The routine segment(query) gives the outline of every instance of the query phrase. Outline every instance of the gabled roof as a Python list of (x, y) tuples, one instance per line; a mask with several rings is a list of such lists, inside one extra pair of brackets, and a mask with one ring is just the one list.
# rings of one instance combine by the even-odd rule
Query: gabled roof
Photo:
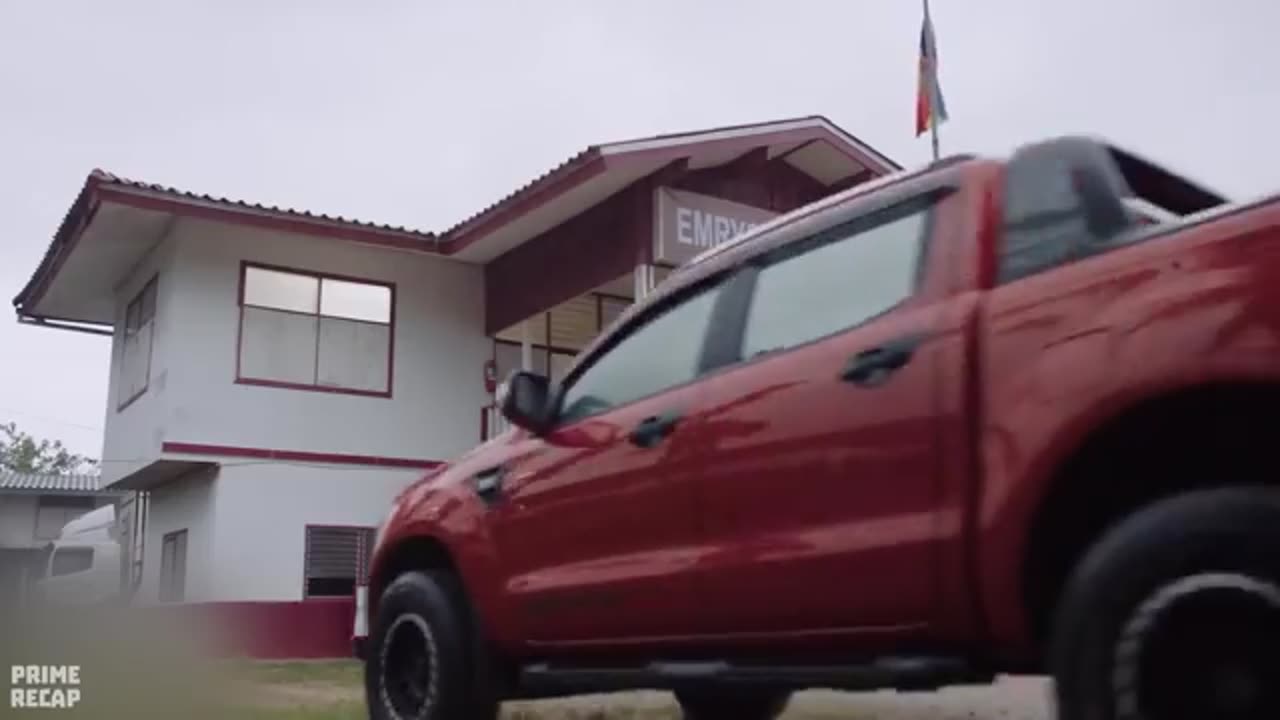
[(20, 311), (38, 300), (104, 201), (142, 209), (168, 211), (178, 214), (219, 219), (238, 224), (255, 224), (307, 234), (332, 236), (351, 240), (404, 248), (427, 249), (436, 242), (435, 234), (394, 226), (371, 223), (335, 216), (260, 204), (186, 191), (167, 186), (128, 179), (99, 169), (94, 169), (58, 228), (40, 264), (13, 302)]
[[(116, 246), (138, 254), (146, 250), (142, 238), (159, 231), (155, 225), (165, 217), (198, 217), (405, 250), (450, 255), (467, 262), (484, 263), (580, 213), (631, 184), (671, 164), (683, 162), (688, 169), (717, 167), (760, 149), (770, 158), (785, 163), (830, 188), (901, 170), (896, 163), (820, 115), (667, 135), (590, 146), (551, 170), (439, 234), (189, 192), (171, 187), (126, 179), (101, 170), (93, 171), (60, 225), (40, 264), (13, 302), (20, 318), (111, 325), (103, 310), (76, 318), (66, 302), (50, 301), (51, 308), (38, 307), (82, 237), (96, 228), (99, 236), (110, 236)], [(92, 253), (77, 262), (59, 284), (83, 293), (102, 293), (102, 265)], [(131, 226), (125, 227), (121, 212), (129, 211)], [(105, 248), (105, 237), (95, 238)]]
[(92, 474), (78, 474), (66, 475), (22, 473), (0, 468), (0, 491), (20, 491), (98, 494), (102, 491), (100, 475)]
[(388, 224), (382, 224), (303, 210), (279, 207), (182, 190), (169, 186), (129, 179), (100, 169), (94, 169), (89, 178), (100, 186), (111, 186), (117, 189), (148, 193), (174, 201), (186, 202), (195, 207), (225, 208), (233, 212), (266, 217), (276, 217), (298, 223), (302, 226), (311, 224), (317, 227), (346, 228), (418, 241), (433, 241), (436, 237), (434, 233)]
[[(784, 161), (828, 187), (865, 174), (874, 177), (901, 170), (897, 163), (820, 115), (776, 121), (732, 126), (589, 146), (549, 171), (441, 233), (447, 252), (472, 261), (483, 262), (571, 217), (626, 186), (673, 162), (686, 161), (691, 169), (723, 165), (754, 150), (765, 148), (769, 157)], [(471, 246), (483, 244), (492, 246), (483, 250)]]

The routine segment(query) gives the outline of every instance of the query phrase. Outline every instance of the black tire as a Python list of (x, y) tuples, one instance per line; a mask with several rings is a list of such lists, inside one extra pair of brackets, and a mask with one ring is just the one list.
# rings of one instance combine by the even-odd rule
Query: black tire
[(1280, 492), (1270, 488), (1241, 487), (1193, 492), (1156, 503), (1125, 519), (1089, 550), (1069, 580), (1057, 611), (1050, 645), (1049, 664), (1054, 675), (1060, 720), (1180, 720), (1187, 718), (1225, 720), (1280, 718)]
[(790, 699), (790, 692), (744, 690), (680, 691), (675, 694), (681, 707), (684, 720), (773, 720), (783, 713)]
[(470, 612), (457, 581), (444, 572), (410, 572), (397, 577), (382, 595), (369, 637), (365, 665), (365, 691), (370, 720), (495, 720), (498, 716), (498, 694), (491, 684), (482, 643), (477, 641)]

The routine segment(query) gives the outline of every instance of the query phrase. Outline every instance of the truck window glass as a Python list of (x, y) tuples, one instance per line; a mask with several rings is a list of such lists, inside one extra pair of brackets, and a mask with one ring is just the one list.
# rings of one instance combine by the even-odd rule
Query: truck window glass
[(703, 341), (719, 290), (718, 286), (693, 295), (650, 320), (602, 355), (574, 379), (565, 391), (560, 418), (561, 422), (574, 421), (630, 402), (696, 378)]
[(54, 550), (51, 566), (50, 575), (54, 577), (82, 572), (91, 569), (93, 562), (93, 548), (76, 548), (64, 547)]
[(742, 354), (744, 358), (793, 347), (861, 324), (909, 298), (915, 290), (928, 222), (928, 206), (912, 203), (884, 216), (878, 224), (855, 221), (823, 232), (798, 244), (799, 254), (790, 254), (760, 269), (744, 332)]

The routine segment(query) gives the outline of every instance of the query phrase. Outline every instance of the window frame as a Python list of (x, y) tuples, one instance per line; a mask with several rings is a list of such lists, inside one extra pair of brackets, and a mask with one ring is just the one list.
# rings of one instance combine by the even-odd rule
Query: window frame
[[(393, 397), (395, 356), (397, 288), (396, 283), (365, 278), (252, 261), (241, 260), (237, 305), (238, 310), (234, 384), (283, 389), (389, 399)], [(317, 323), (325, 317), (373, 325), (384, 324), (360, 319), (322, 314), (323, 283), (326, 279), (336, 281), (383, 287), (390, 291), (388, 329), (387, 383), (385, 390), (368, 390), (320, 385), (318, 380), (319, 368), (319, 330), (317, 326), (317, 344), (315, 362), (316, 381), (312, 383), (299, 383), (244, 376), (241, 365), (244, 337), (244, 318), (246, 306), (278, 312), (316, 318)], [(245, 295), (248, 272), (250, 268), (309, 277), (317, 280), (316, 313), (310, 313), (245, 303)]]
[[(680, 389), (704, 380), (716, 368), (709, 363), (716, 333), (711, 332), (726, 303), (738, 297), (728, 292), (740, 272), (735, 266), (706, 277), (645, 308), (627, 321), (613, 329), (589, 356), (582, 357), (569, 372), (563, 382), (557, 385), (551, 402), (554, 409), (553, 419), (547, 431), (552, 431), (582, 422), (606, 413), (623, 409), (665, 393)], [(562, 419), (563, 403), (567, 392), (585, 372), (640, 330), (668, 311), (686, 303), (704, 292), (715, 292), (718, 287), (720, 294), (713, 303), (707, 328), (700, 341), (694, 378), (656, 390), (622, 404), (610, 407), (599, 412), (566, 420)]]
[[(708, 358), (716, 372), (743, 367), (798, 351), (862, 327), (917, 301), (927, 287), (928, 277), (937, 243), (939, 210), (942, 203), (959, 189), (953, 181), (941, 181), (922, 188), (917, 187), (906, 193), (897, 193), (880, 202), (871, 203), (861, 211), (842, 216), (837, 220), (803, 236), (768, 249), (745, 260), (734, 287), (728, 289), (737, 296), (726, 307), (726, 315), (713, 320), (721, 330), (712, 349), (714, 354)], [(907, 216), (892, 217), (896, 211), (914, 203), (920, 203), (925, 216), (919, 240), (920, 248), (910, 294), (891, 306), (857, 323), (798, 344), (750, 357), (742, 356), (748, 317), (756, 297), (756, 285), (759, 273), (764, 268), (805, 253), (795, 249), (797, 245), (815, 242), (811, 250), (852, 237), (834, 238), (826, 242), (814, 240), (826, 234), (832, 234), (851, 225), (865, 225), (864, 229), (852, 231), (854, 235), (869, 231), (878, 226)]]
[[(185, 602), (185, 594), (188, 564), (189, 536), (188, 529), (184, 528), (161, 535), (161, 553), (157, 594), (157, 599), (164, 603), (178, 603)], [(174, 564), (178, 556), (177, 549), (179, 540), (181, 540), (181, 574), (176, 573)], [(165, 563), (165, 554), (167, 549), (171, 544), (175, 549), (167, 567)], [(174, 588), (176, 583), (176, 593)]]
[[(702, 339), (696, 376), (688, 381), (668, 387), (598, 413), (611, 412), (671, 391), (708, 380), (721, 373), (797, 350), (858, 328), (919, 299), (929, 280), (928, 274), (935, 265), (934, 258), (940, 229), (938, 221), (942, 204), (962, 189), (961, 181), (953, 171), (915, 179), (899, 187), (889, 187), (851, 201), (833, 212), (830, 222), (794, 240), (772, 242), (767, 239), (773, 232), (752, 240), (761, 247), (732, 264), (717, 270), (645, 308), (609, 333), (590, 355), (582, 358), (556, 390), (551, 402), (553, 419), (546, 431), (551, 432), (595, 416), (576, 418), (567, 424), (560, 419), (565, 392), (587, 369), (658, 315), (704, 291), (721, 285), (720, 295), (712, 309), (710, 321)], [(836, 228), (867, 220), (914, 202), (924, 202), (926, 207), (913, 293), (895, 305), (858, 324), (780, 351), (743, 359), (741, 350), (746, 321), (754, 296), (756, 275), (760, 266), (769, 264), (770, 259), (794, 251), (794, 245)], [(786, 225), (775, 232), (785, 232)]]
[[(141, 330), (145, 326), (150, 324), (151, 328), (145, 355), (145, 366), (144, 381), (141, 388), (117, 401), (116, 412), (122, 412), (149, 391), (150, 374), (154, 345), (156, 318), (158, 314), (158, 271), (150, 277), (126, 304), (123, 318), (117, 375), (117, 382), (122, 385), (125, 374), (125, 365), (128, 339)], [(139, 321), (138, 326), (131, 331), (129, 325), (129, 319), (133, 308), (137, 306), (139, 316), (141, 316), (145, 297), (149, 290), (152, 294), (151, 313), (145, 322)]]
[[(741, 365), (794, 352), (855, 330), (903, 308), (919, 297), (925, 283), (935, 233), (938, 206), (948, 193), (944, 187), (912, 195), (842, 220), (755, 257), (746, 263), (747, 278), (741, 315), (730, 325), (734, 330), (732, 353), (723, 358), (727, 364)], [(854, 323), (793, 345), (744, 357), (743, 353), (748, 320), (757, 298), (757, 283), (760, 273), (767, 268), (801, 257), (810, 252), (839, 243), (849, 241), (883, 226), (918, 214), (924, 216), (916, 242), (919, 248), (909, 292), (891, 305)], [(911, 205), (919, 205), (918, 209), (911, 211)]]
[[(371, 570), (373, 545), (376, 539), (377, 526), (309, 523), (303, 526), (304, 542), (302, 561), (302, 599), (306, 602), (320, 602), (345, 601), (354, 597), (356, 588), (369, 583)], [(357, 553), (352, 595), (338, 595), (312, 594), (309, 590), (310, 573), (308, 563), (310, 556), (311, 530), (339, 530), (357, 532)]]

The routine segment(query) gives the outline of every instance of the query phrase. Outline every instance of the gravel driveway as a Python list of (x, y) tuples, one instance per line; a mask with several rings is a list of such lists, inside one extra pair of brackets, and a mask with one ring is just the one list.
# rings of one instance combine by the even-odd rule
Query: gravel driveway
[[(953, 688), (931, 693), (899, 693), (885, 692), (852, 694), (828, 692), (808, 692), (796, 696), (783, 720), (1050, 720), (1049, 684), (1041, 678), (1003, 678), (993, 686)], [(571, 700), (514, 704), (505, 711), (504, 720), (673, 720), (679, 716), (669, 695), (658, 693), (630, 693), (617, 695), (584, 697)]]

